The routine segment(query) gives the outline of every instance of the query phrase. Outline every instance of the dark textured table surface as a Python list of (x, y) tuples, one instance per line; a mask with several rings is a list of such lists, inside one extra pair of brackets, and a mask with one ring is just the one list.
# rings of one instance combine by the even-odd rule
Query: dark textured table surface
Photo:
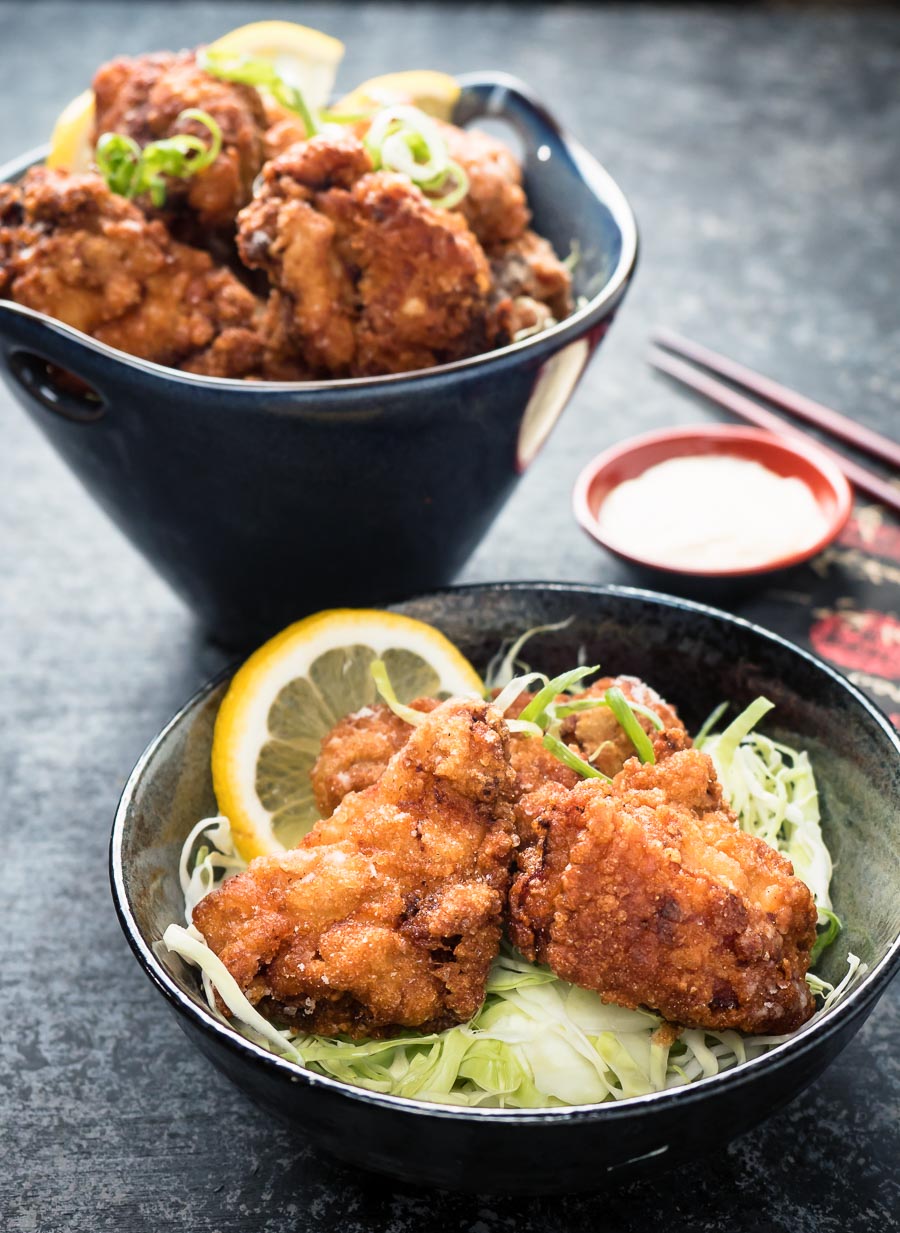
[[(893, 988), (862, 1033), (811, 1091), (720, 1154), (645, 1183), (606, 1188), (595, 1197), (525, 1201), (430, 1194), (348, 1171), (263, 1117), (195, 1054), (133, 960), (116, 924), (107, 887), (106, 846), (116, 798), (138, 753), (172, 712), (224, 659), (87, 498), (4, 392), (0, 397), (0, 629), (3, 835), (0, 1090), (0, 1227), (7, 1233), (342, 1230), (390, 1233), (627, 1230), (875, 1231), (900, 1228), (900, 988)], [(648, 330), (663, 320), (885, 430), (897, 429), (900, 382), (898, 335), (900, 17), (887, 11), (771, 11), (496, 5), (351, 5), (121, 3), (0, 4), (0, 158), (44, 140), (59, 106), (84, 86), (95, 64), (115, 53), (199, 42), (262, 14), (296, 17), (347, 41), (346, 84), (391, 67), (503, 68), (523, 76), (602, 159), (629, 193), (643, 229), (640, 275), (614, 329), (547, 448), (465, 571), (465, 580), (538, 577), (607, 581), (622, 577), (574, 526), (568, 507), (572, 481), (591, 453), (642, 428), (701, 419), (710, 413), (651, 375), (641, 359)], [(852, 553), (819, 569), (836, 605), (866, 572)], [(883, 606), (896, 612), (900, 571), (882, 563)]]

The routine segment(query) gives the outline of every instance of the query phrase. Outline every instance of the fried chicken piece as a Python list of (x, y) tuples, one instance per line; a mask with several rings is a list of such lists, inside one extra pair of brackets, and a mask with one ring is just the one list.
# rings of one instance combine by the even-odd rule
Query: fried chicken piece
[(274, 375), (267, 370), (265, 363), (265, 349), (260, 333), (256, 329), (248, 327), (231, 327), (223, 330), (208, 347), (178, 365), (182, 370), (205, 376), (228, 378), (243, 378), (258, 377), (276, 380), (301, 380), (306, 378), (306, 373), (293, 372), (289, 375)]
[(486, 248), (514, 241), (525, 232), (531, 216), (522, 182), (522, 170), (512, 150), (499, 140), (478, 129), (465, 129), (440, 121), (440, 130), (446, 141), (450, 158), (460, 164), (468, 177), (468, 192), (456, 208), (466, 219), (477, 238)]
[(574, 787), (582, 779), (579, 774), (568, 767), (546, 748), (539, 739), (515, 733), (510, 735), (510, 761), (516, 777), (514, 794), (516, 799), (534, 791), (545, 783), (554, 783), (566, 788)]
[(513, 338), (524, 331), (535, 332), (569, 315), (573, 308), (571, 275), (548, 241), (529, 229), (512, 240), (490, 246), (487, 251), (491, 264), (494, 285), (496, 330)]
[(546, 962), (559, 977), (598, 992), (605, 1000), (629, 1007), (649, 1006), (670, 1021), (690, 1027), (780, 1033), (796, 1030), (813, 1013), (814, 1003), (805, 979), (817, 921), (810, 889), (794, 875), (791, 863), (762, 840), (738, 830), (734, 814), (725, 806), (711, 759), (688, 745), (682, 728), (655, 737), (658, 761), (656, 765), (630, 760), (611, 784), (596, 780), (583, 781), (570, 792), (552, 783), (525, 797), (517, 805), (517, 824), (523, 844), (510, 897), (510, 931), (514, 942), (529, 959)]
[(3, 182), (0, 186), (0, 297), (9, 298), (11, 286), (14, 278), (13, 266), (20, 251), (35, 242), (38, 236), (34, 226), (26, 221), (24, 205), (20, 186)]
[[(266, 131), (264, 139), (265, 161), (273, 159), (282, 154), (292, 146), (307, 139), (307, 134), (301, 118), (296, 115), (286, 115), (282, 112), (281, 114), (273, 113), (269, 115), (270, 124)], [(351, 131), (355, 131), (355, 125)]]
[(199, 68), (194, 51), (117, 58), (102, 66), (94, 77), (93, 87), (96, 101), (95, 140), (104, 132), (118, 132), (134, 138), (140, 146), (181, 133), (191, 133), (208, 143), (210, 136), (208, 128), (194, 120), (178, 121), (179, 114), (188, 109), (202, 109), (218, 123), (222, 133), (222, 150), (214, 162), (188, 179), (168, 178), (165, 215), (188, 208), (205, 228), (218, 229), (232, 227), (237, 212), (250, 200), (253, 182), (265, 159), (264, 138), (269, 123), (259, 93), (252, 87), (217, 79)]
[(275, 290), (269, 302), (265, 329), (272, 357), (298, 353), (310, 368), (327, 376), (374, 375), (429, 367), (477, 353), (489, 345), (488, 315), (491, 274), (483, 251), (460, 215), (433, 207), (417, 186), (401, 175), (372, 171), (371, 158), (356, 135), (321, 135), (295, 145), (265, 166), (260, 192), (239, 217), (238, 249), (246, 266), (266, 271)]
[(192, 919), (252, 1002), (266, 1012), (316, 1033), (382, 1037), (401, 1027), (435, 1031), (470, 1018), (482, 1004), (489, 967), (498, 950), (514, 840), (510, 799), (512, 785), (503, 720), (488, 704), (456, 699), (440, 704), (413, 733), (374, 786), (347, 796), (329, 820), (318, 823), (295, 850), (259, 859), (197, 904)]
[[(4, 272), (0, 287), (12, 300), (58, 319), (122, 351), (170, 366), (193, 357), (195, 364), (214, 351), (219, 355), (219, 375), (243, 375), (261, 361), (262, 349), (257, 336), (255, 350), (249, 343), (260, 307), (258, 301), (226, 268), (216, 267), (208, 254), (173, 241), (160, 221), (149, 221), (133, 203), (110, 192), (103, 179), (95, 174), (79, 175), (38, 167), (29, 171), (20, 185), (6, 191), (0, 206), (0, 247)], [(243, 350), (226, 364), (225, 353), (238, 335), (244, 341)]]

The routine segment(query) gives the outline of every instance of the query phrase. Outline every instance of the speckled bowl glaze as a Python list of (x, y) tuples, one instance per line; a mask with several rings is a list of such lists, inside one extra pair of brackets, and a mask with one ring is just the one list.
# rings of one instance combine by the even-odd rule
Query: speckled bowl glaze
[[(565, 320), (538, 336), (440, 368), (396, 376), (309, 383), (250, 382), (199, 377), (135, 359), (31, 310), (0, 300), (0, 371), (21, 404), (116, 524), (220, 639), (242, 646), (325, 604), (384, 602), (449, 582), (478, 543), (551, 430), (622, 300), (636, 261), (637, 237), (633, 214), (617, 185), (580, 143), (565, 135), (522, 83), (500, 74), (464, 77), (455, 119), (462, 125), (487, 118), (502, 121), (519, 136), (534, 227), (565, 254), (576, 240), (580, 256), (573, 280), (580, 307)], [(91, 397), (71, 394), (48, 366), (69, 370), (95, 391)], [(44, 151), (35, 151), (0, 170), (0, 179), (16, 180)]]
[(194, 697), (149, 747), (127, 783), (115, 821), (111, 846), (111, 881), (120, 922), (139, 963), (172, 1007), (187, 1035), (223, 1073), (274, 1116), (291, 1120), (300, 1134), (349, 1162), (415, 1183), (486, 1192), (566, 1192), (595, 1188), (718, 1150), (811, 1084), (863, 1024), (900, 963), (900, 740), (884, 716), (856, 689), (827, 665), (773, 634), (712, 609), (639, 590), (506, 583), (449, 590), (401, 604), (397, 609), (438, 626), (482, 667), (503, 641), (534, 625), (573, 618), (567, 629), (536, 639), (530, 657), (549, 673), (570, 667), (579, 650), (610, 671), (640, 674), (676, 704), (692, 730), (724, 698), (741, 707), (762, 692), (777, 705), (766, 731), (809, 749), (818, 776), (825, 833), (837, 866), (832, 894), (846, 928), (827, 956), (823, 975), (838, 980), (851, 950), (867, 963), (868, 971), (841, 1005), (768, 1054), (740, 1068), (680, 1089), (615, 1103), (545, 1111), (475, 1110), (376, 1095), (306, 1071), (255, 1046), (210, 1014), (198, 990), (196, 973), (160, 944), (167, 923), (184, 918), (176, 864), (183, 840), (196, 820), (215, 811), (209, 765), (213, 723), (228, 680), (214, 681)]

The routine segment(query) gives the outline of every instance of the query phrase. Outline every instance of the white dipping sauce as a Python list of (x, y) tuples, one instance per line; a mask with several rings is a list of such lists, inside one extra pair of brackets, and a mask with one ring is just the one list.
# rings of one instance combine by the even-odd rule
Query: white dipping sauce
[(600, 506), (597, 517), (600, 533), (610, 544), (627, 555), (683, 570), (705, 571), (743, 569), (761, 566), (811, 546), (826, 531), (826, 520), (809, 487), (798, 479), (781, 477), (760, 464), (736, 456), (708, 454), (673, 458), (651, 467), (641, 475), (614, 488)]

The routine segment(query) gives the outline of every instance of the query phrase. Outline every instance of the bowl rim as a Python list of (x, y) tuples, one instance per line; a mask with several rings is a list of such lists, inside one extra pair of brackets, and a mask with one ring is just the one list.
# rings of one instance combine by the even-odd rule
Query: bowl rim
[[(853, 491), (849, 482), (828, 453), (814, 441), (806, 442), (758, 428), (727, 424), (699, 423), (639, 434), (598, 454), (583, 467), (573, 487), (572, 506), (577, 523), (598, 544), (621, 559), (637, 566), (682, 578), (715, 579), (735, 579), (767, 574), (803, 563), (816, 555), (836, 539), (848, 522), (853, 509)], [(736, 444), (767, 445), (794, 459), (801, 459), (812, 466), (829, 487), (835, 498), (835, 509), (827, 518), (825, 530), (805, 548), (773, 557), (761, 564), (742, 568), (690, 569), (669, 564), (658, 558), (645, 557), (626, 550), (605, 536), (600, 527), (591, 497), (594, 484), (603, 472), (621, 460), (654, 445), (691, 441), (732, 442)]]
[[(464, 95), (467, 84), (489, 80), (499, 89), (510, 89), (524, 96), (543, 113), (543, 119), (575, 165), (589, 192), (607, 208), (622, 237), (619, 258), (603, 285), (591, 298), (554, 326), (507, 346), (434, 367), (378, 376), (309, 381), (271, 381), (203, 376), (145, 360), (100, 342), (90, 336), (43, 313), (9, 301), (0, 301), (0, 311), (13, 312), (43, 323), (95, 353), (130, 368), (195, 387), (269, 393), (288, 391), (295, 395), (314, 394), (336, 390), (378, 391), (405, 382), (437, 381), (449, 375), (465, 374), (491, 364), (503, 365), (503, 361), (537, 357), (557, 350), (587, 333), (614, 310), (634, 272), (638, 251), (638, 231), (635, 216), (623, 191), (598, 159), (578, 140), (554, 122), (526, 83), (507, 73), (493, 72), (461, 74), (456, 76)], [(33, 165), (45, 159), (50, 147), (48, 142), (0, 164), (0, 182), (13, 182)], [(496, 112), (492, 118), (504, 119), (502, 112)]]
[[(109, 848), (109, 872), (112, 895), (119, 923), (139, 964), (177, 1013), (217, 1044), (280, 1079), (326, 1089), (340, 1097), (401, 1112), (464, 1122), (496, 1121), (517, 1124), (567, 1124), (598, 1119), (622, 1119), (643, 1108), (686, 1107), (726, 1087), (730, 1092), (753, 1082), (757, 1076), (793, 1063), (842, 1031), (847, 1024), (866, 1014), (900, 968), (900, 934), (890, 945), (881, 959), (867, 970), (839, 1004), (818, 1022), (807, 1023), (787, 1040), (763, 1054), (722, 1073), (679, 1087), (616, 1101), (533, 1110), (457, 1106), (373, 1092), (308, 1070), (246, 1039), (180, 988), (142, 935), (129, 903), (122, 861), (122, 847), (127, 815), (145, 770), (162, 741), (236, 669), (232, 664), (196, 691), (146, 747), (125, 784), (115, 814)], [(591, 596), (652, 603), (664, 609), (697, 614), (735, 625), (801, 659), (824, 674), (851, 697), (881, 729), (900, 760), (900, 735), (880, 709), (843, 675), (819, 657), (759, 625), (710, 606), (640, 588), (556, 582), (477, 583), (440, 589), (405, 601), (493, 591)]]

